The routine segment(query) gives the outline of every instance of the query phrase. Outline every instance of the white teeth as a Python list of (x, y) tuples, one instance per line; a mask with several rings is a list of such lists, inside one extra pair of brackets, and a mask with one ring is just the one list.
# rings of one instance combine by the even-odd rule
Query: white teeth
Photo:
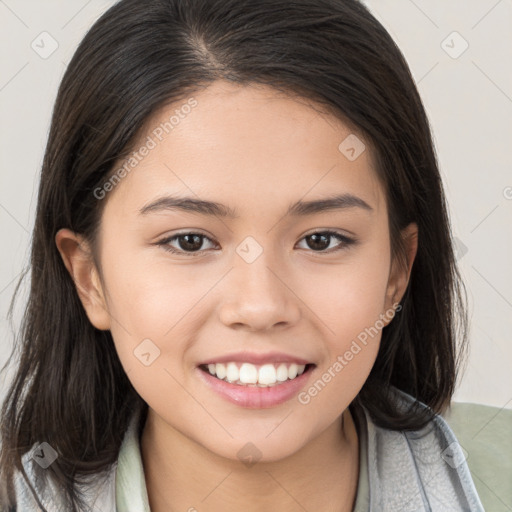
[(278, 381), (282, 382), (287, 380), (288, 378), (288, 369), (286, 365), (281, 363), (277, 369), (277, 381)]
[(258, 380), (259, 384), (263, 384), (267, 385), (276, 383), (276, 370), (273, 364), (266, 364), (261, 366), (258, 373)]
[(216, 375), (219, 379), (223, 379), (225, 378), (227, 374), (227, 370), (225, 365), (223, 364), (215, 364), (216, 368), (215, 373), (216, 371)]
[(247, 363), (243, 363), (240, 369), (240, 375), (239, 380), (244, 384), (256, 384), (258, 380), (258, 372), (257, 368), (253, 364)]
[(294, 363), (287, 365), (283, 363), (276, 365), (269, 363), (258, 367), (250, 363), (243, 363), (240, 367), (234, 362), (230, 362), (226, 364), (218, 363), (208, 364), (208, 370), (210, 374), (215, 376), (220, 379), (240, 385), (256, 385), (262, 387), (274, 386), (287, 380), (291, 380), (302, 374), (305, 370), (305, 365), (298, 365)]
[(228, 363), (226, 373), (226, 379), (231, 382), (235, 382), (239, 380), (240, 376), (240, 372), (236, 364), (234, 363)]

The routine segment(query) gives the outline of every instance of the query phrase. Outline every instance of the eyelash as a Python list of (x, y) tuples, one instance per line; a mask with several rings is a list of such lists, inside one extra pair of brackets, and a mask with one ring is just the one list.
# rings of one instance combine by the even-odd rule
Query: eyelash
[[(188, 252), (183, 250), (176, 249), (170, 246), (169, 243), (185, 235), (197, 235), (205, 239), (211, 240), (209, 237), (201, 233), (195, 232), (184, 232), (162, 239), (154, 245), (161, 246), (166, 251), (175, 254), (185, 254), (194, 257), (202, 255), (205, 250), (192, 251)], [(336, 248), (327, 250), (315, 251), (311, 251), (315, 253), (326, 254), (330, 254), (344, 250), (357, 243), (357, 240), (345, 236), (335, 231), (329, 230), (324, 231), (318, 231), (305, 235), (301, 240), (316, 234), (326, 235), (331, 237), (335, 237), (343, 243)]]

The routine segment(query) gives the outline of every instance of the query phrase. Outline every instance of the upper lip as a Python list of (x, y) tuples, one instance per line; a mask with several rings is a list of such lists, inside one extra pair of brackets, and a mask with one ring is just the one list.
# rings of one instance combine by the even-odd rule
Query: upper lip
[(257, 365), (260, 365), (268, 363), (295, 363), (301, 365), (310, 364), (310, 361), (288, 354), (281, 352), (272, 352), (260, 353), (240, 351), (208, 359), (200, 363), (199, 365), (205, 365), (218, 363), (237, 362), (241, 363), (245, 362)]

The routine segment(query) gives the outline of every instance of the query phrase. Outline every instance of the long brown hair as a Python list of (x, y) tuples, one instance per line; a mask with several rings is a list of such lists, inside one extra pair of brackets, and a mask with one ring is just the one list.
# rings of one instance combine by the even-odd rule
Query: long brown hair
[(361, 3), (356, 0), (120, 0), (95, 22), (76, 50), (61, 83), (56, 100), (41, 175), (30, 262), (31, 278), (29, 301), (11, 359), (17, 370), (2, 407), (0, 473), (5, 503), (13, 502), (12, 477), (16, 470), (24, 471), (20, 459), (36, 442), (47, 441), (60, 455), (46, 471), (69, 500), (69, 510), (76, 510), (81, 501), (75, 490), (76, 478), (109, 468), (116, 461), (133, 406), (142, 401), (122, 369), (109, 331), (96, 330), (89, 321), (53, 239), (63, 226), (83, 235), (93, 246), (104, 205), (93, 193), (112, 173), (114, 163), (127, 154), (149, 117), (165, 104), (186, 98), (220, 78), (244, 85), (256, 81), (315, 101), (356, 128), (369, 141), (386, 194), (393, 258), (405, 262), (400, 230), (413, 221), (419, 226), (419, 245), (408, 288), (401, 302), (402, 309), (384, 330), (376, 362), (356, 401), (365, 406), (376, 423), (390, 429), (418, 429), (429, 419), (415, 410), (400, 414), (389, 392), (392, 387), (405, 391), (437, 412), (450, 402), (466, 340), (466, 311), (463, 284), (456, 268), (446, 204), (427, 117), (408, 66), (389, 34)]

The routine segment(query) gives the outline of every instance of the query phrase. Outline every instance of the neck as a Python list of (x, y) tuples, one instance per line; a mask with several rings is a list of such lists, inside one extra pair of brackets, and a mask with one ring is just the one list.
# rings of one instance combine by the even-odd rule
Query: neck
[(151, 512), (205, 511), (214, 512), (277, 510), (284, 512), (295, 512), (307, 510), (321, 510), (327, 512), (349, 512), (353, 510), (358, 482), (359, 464), (359, 449), (357, 432), (348, 407), (337, 420), (318, 436), (295, 453), (281, 460), (268, 462), (260, 461), (252, 465), (218, 456), (166, 424), (150, 408), (141, 438), (141, 452)]

